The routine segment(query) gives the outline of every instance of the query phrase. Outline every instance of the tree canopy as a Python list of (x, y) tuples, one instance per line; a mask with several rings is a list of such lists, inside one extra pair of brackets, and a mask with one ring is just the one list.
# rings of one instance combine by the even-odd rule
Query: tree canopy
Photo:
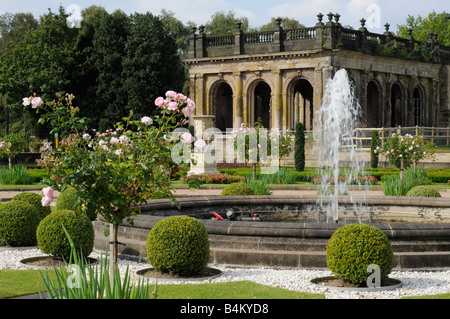
[(430, 33), (437, 33), (438, 35), (437, 40), (441, 45), (450, 46), (450, 13), (446, 13), (445, 11), (441, 13), (437, 13), (434, 11), (425, 17), (419, 16), (416, 17), (409, 15), (404, 25), (398, 25), (398, 29), (397, 34), (399, 37), (406, 38), (408, 35), (408, 29), (412, 29), (412, 35), (416, 40), (424, 42), (428, 41)]

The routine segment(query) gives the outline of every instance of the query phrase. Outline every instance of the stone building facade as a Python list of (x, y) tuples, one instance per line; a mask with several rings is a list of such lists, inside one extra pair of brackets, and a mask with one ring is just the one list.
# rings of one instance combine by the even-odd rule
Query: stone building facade
[(315, 114), (320, 107), (327, 80), (333, 77), (335, 72), (345, 67), (354, 86), (355, 93), (361, 107), (361, 127), (431, 126), (449, 126), (450, 104), (450, 48), (441, 46), (437, 43), (435, 34), (431, 34), (428, 43), (417, 42), (411, 35), (406, 39), (396, 38), (387, 25), (385, 34), (370, 33), (365, 27), (365, 21), (361, 19), (361, 28), (357, 30), (345, 29), (339, 22), (339, 14), (328, 13), (328, 22), (323, 22), (324, 15), (318, 14), (318, 22), (315, 27), (292, 30), (284, 30), (279, 19), (277, 31), (256, 33), (243, 33), (238, 23), (235, 34), (210, 38), (204, 34), (204, 27), (194, 28), (190, 38), (189, 56), (185, 61), (189, 67), (191, 97), (197, 105), (196, 114), (216, 115), (215, 126), (224, 132), (243, 123), (254, 124), (259, 118), (265, 127), (283, 130), (293, 130), (297, 122), (303, 122), (307, 130), (314, 130)]

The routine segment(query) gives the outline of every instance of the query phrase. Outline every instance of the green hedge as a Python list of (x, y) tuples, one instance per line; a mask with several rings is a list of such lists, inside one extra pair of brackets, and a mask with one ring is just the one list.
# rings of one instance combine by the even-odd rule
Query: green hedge
[(210, 249), (207, 230), (201, 222), (194, 218), (186, 216), (172, 216), (158, 222), (150, 231), (146, 243), (148, 261), (156, 270), (173, 275), (178, 275), (183, 276), (195, 274), (201, 272), (206, 266), (210, 258)]
[(39, 212), (32, 204), (23, 201), (15, 200), (10, 201), (0, 205), (0, 246), (31, 246), (36, 244), (36, 230), (41, 219)]
[(94, 229), (92, 223), (87, 216), (81, 214), (77, 215), (72, 210), (60, 210), (52, 213), (43, 219), (39, 224), (36, 231), (36, 235), (39, 248), (44, 253), (69, 259), (71, 251), (71, 247), (63, 228), (62, 225), (66, 228), (78, 251), (86, 257), (92, 252), (94, 244)]

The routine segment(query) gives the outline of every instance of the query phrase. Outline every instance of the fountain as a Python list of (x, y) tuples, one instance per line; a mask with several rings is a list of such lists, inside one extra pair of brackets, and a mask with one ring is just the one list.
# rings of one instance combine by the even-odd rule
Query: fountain
[[(319, 142), (319, 172), (318, 176), (322, 175), (319, 191), (318, 205), (327, 211), (327, 223), (332, 219), (336, 224), (338, 221), (338, 195), (349, 194), (347, 186), (355, 179), (364, 168), (362, 164), (359, 160), (353, 136), (354, 131), (358, 124), (358, 116), (361, 107), (354, 96), (353, 89), (345, 69), (338, 70), (333, 79), (330, 79), (327, 83), (321, 107), (318, 112), (318, 126), (317, 131)], [(341, 168), (340, 152), (343, 150), (347, 151), (349, 158), (349, 166), (345, 168)], [(344, 174), (341, 174), (341, 169), (344, 169)], [(328, 197), (327, 201), (323, 200)], [(356, 209), (356, 201), (354, 204)]]
[[(319, 129), (315, 136), (320, 138), (318, 154), (324, 177), (320, 186), (321, 195), (309, 196), (239, 196), (233, 197), (211, 196), (190, 196), (178, 198), (180, 208), (174, 207), (168, 199), (153, 200), (140, 207), (141, 214), (134, 217), (132, 223), (125, 222), (119, 229), (119, 238), (125, 245), (120, 247), (120, 254), (140, 259), (146, 256), (145, 243), (150, 229), (161, 219), (175, 215), (188, 215), (201, 219), (208, 232), (211, 248), (211, 263), (223, 264), (297, 268), (327, 268), (325, 248), (330, 237), (343, 223), (369, 222), (379, 228), (388, 236), (394, 251), (394, 269), (433, 269), (450, 267), (450, 204), (447, 198), (376, 197), (350, 196), (346, 186), (359, 174), (363, 167), (353, 140), (353, 130), (357, 124), (359, 109), (346, 70), (339, 70), (327, 85), (322, 107), (318, 115)], [(101, 219), (93, 223), (96, 231), (95, 248), (103, 250), (109, 239), (102, 235), (103, 228)], [(257, 212), (263, 221), (228, 220), (227, 214), (231, 210), (235, 216), (248, 217)], [(343, 154), (347, 157), (343, 180), (338, 178)], [(222, 216), (221, 220), (211, 219), (213, 212)], [(284, 217), (275, 221), (272, 216)]]

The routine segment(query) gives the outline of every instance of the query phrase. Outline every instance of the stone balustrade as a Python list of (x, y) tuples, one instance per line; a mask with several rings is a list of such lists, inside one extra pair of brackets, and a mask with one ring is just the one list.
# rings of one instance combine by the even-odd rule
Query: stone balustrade
[(450, 63), (450, 47), (441, 46), (437, 40), (437, 34), (431, 32), (427, 42), (421, 42), (414, 39), (411, 29), (407, 38), (399, 38), (389, 31), (390, 25), (386, 24), (384, 34), (370, 33), (365, 26), (366, 20), (360, 19), (361, 27), (357, 30), (345, 28), (339, 23), (340, 14), (327, 14), (329, 22), (322, 23), (323, 15), (318, 14), (318, 23), (313, 27), (289, 30), (284, 30), (281, 25), (282, 19), (277, 20), (278, 25), (277, 30), (252, 33), (244, 33), (241, 28), (241, 23), (237, 24), (236, 32), (232, 35), (214, 36), (207, 36), (204, 31), (205, 27), (193, 28), (190, 37), (189, 59), (224, 57), (228, 56), (284, 52), (308, 50), (327, 50), (337, 49), (358, 51), (366, 53), (439, 63)]

